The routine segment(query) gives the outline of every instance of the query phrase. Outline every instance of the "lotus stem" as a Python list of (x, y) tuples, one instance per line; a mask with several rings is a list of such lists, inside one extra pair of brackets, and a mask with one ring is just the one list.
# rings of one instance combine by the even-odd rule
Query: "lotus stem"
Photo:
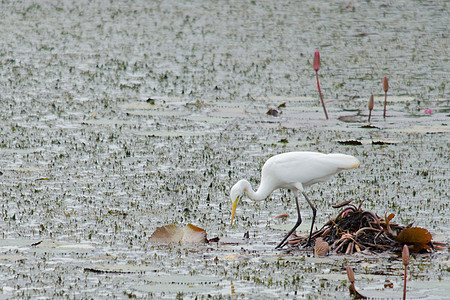
[(382, 82), (383, 84), (383, 89), (385, 93), (384, 110), (384, 112), (383, 117), (386, 118), (386, 114), (387, 98), (387, 94), (389, 87), (388, 79), (386, 75), (383, 78)]

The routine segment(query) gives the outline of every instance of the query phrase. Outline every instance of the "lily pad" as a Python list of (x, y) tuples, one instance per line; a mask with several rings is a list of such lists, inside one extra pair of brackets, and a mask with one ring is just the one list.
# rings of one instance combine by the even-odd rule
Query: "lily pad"
[(139, 291), (147, 293), (204, 293), (209, 292), (215, 287), (210, 285), (204, 286), (206, 285), (187, 285), (165, 284), (146, 284), (148, 285), (134, 286), (132, 288)]
[(21, 255), (0, 255), (0, 261), (8, 261), (12, 262), (21, 261), (28, 259), (29, 259), (29, 257)]
[(195, 275), (186, 275), (177, 274), (173, 275), (153, 275), (145, 277), (149, 281), (156, 283), (182, 284), (217, 284), (221, 279), (213, 276)]
[(155, 108), (155, 105), (150, 102), (146, 101), (148, 102), (133, 102), (121, 104), (118, 105), (119, 108), (127, 110), (138, 110), (147, 109), (151, 109)]
[(146, 279), (151, 282), (150, 284), (138, 286), (134, 286), (133, 288), (140, 291), (150, 293), (152, 292), (157, 293), (165, 292), (163, 293), (199, 293), (208, 292), (219, 287), (218, 283), (222, 280), (213, 276), (195, 275), (155, 275), (153, 276), (147, 276)]
[(138, 274), (149, 272), (155, 272), (160, 270), (152, 266), (145, 265), (123, 264), (98, 264), (83, 268), (86, 271), (96, 273), (114, 273), (121, 274), (140, 273)]
[(385, 130), (387, 131), (393, 132), (410, 133), (450, 133), (450, 126), (445, 125), (431, 124), (429, 125), (418, 125), (406, 127), (400, 128), (402, 127), (396, 128), (391, 128)]
[(160, 137), (179, 137), (196, 136), (200, 136), (205, 134), (204, 132), (198, 131), (194, 132), (190, 131), (181, 131), (177, 130), (175, 131), (153, 131), (135, 132), (135, 134), (143, 136)]
[(128, 121), (116, 119), (91, 119), (87, 120), (84, 120), (80, 123), (83, 125), (104, 125), (111, 126), (118, 125), (133, 124), (133, 122), (132, 121)]
[(75, 253), (88, 253), (94, 250), (94, 245), (86, 243), (76, 243), (58, 242), (48, 241), (44, 241), (40, 243), (36, 243), (36, 246), (32, 248), (34, 252), (43, 253), (58, 253), (62, 254)]

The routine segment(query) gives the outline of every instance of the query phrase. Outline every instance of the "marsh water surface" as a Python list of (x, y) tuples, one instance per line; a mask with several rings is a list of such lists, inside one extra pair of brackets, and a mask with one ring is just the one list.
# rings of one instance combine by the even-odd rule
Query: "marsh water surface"
[[(402, 263), (395, 254), (333, 255), (323, 259), (313, 258), (311, 250), (283, 251), (273, 249), (295, 221), (295, 204), (289, 191), (276, 191), (266, 202), (243, 201), (239, 205), (234, 226), (230, 226), (229, 188), (238, 180), (246, 177), (256, 189), (264, 160), (277, 153), (299, 150), (348, 153), (361, 159), (360, 168), (339, 174), (328, 182), (311, 186), (307, 192), (318, 208), (318, 227), (337, 212), (330, 205), (351, 199), (378, 214), (395, 213), (394, 222), (428, 228), (436, 241), (449, 242), (449, 73), (449, 9), (447, 1), (247, 1), (1, 1), (0, 6), (0, 230), (0, 298), (114, 298), (139, 297), (338, 298), (349, 297), (345, 266), (352, 265), (356, 275), (356, 286), (363, 295), (379, 298), (400, 298), (402, 294)], [(448, 250), (413, 257), (409, 268), (408, 295), (413, 298), (439, 299), (450, 294)], [(149, 237), (157, 227), (169, 224), (185, 225), (191, 223), (206, 230), (209, 238), (220, 237), (220, 242), (198, 245), (149, 243)], [(320, 49), (322, 63), (319, 74), (330, 120), (324, 118), (317, 93), (312, 62), (314, 50)], [(383, 118), (384, 93), (380, 82), (385, 74), (390, 78), (387, 118)], [(297, 231), (307, 233), (311, 213), (306, 201), (301, 202), (304, 223)], [(375, 107), (369, 128), (367, 104), (370, 95), (375, 94)], [(285, 222), (273, 217), (282, 213), (290, 214)], [(270, 109), (280, 110), (277, 117), (265, 113)]]

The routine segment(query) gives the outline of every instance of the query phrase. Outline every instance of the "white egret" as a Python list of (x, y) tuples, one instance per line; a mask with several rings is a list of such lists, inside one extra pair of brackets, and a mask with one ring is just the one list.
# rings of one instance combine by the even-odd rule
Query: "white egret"
[(278, 245), (276, 248), (283, 247), (286, 240), (297, 228), (302, 223), (298, 199), (298, 192), (301, 192), (313, 211), (313, 215), (310, 233), (307, 244), (309, 246), (316, 215), (316, 208), (308, 198), (303, 189), (315, 183), (327, 181), (333, 175), (343, 170), (356, 168), (360, 166), (360, 161), (355, 157), (348, 155), (335, 153), (329, 154), (314, 152), (289, 152), (276, 155), (268, 159), (263, 166), (261, 172), (261, 181), (258, 190), (255, 192), (248, 181), (244, 179), (239, 181), (231, 188), (230, 195), (232, 202), (232, 208), (231, 225), (233, 222), (237, 204), (244, 194), (253, 201), (260, 201), (266, 198), (275, 190), (279, 188), (283, 188), (290, 189), (294, 194), (296, 202), (298, 217), (297, 221), (295, 225)]

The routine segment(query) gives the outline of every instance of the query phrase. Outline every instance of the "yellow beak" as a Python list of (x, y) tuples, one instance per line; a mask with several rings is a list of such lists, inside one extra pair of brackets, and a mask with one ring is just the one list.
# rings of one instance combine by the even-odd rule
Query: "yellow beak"
[(239, 196), (232, 204), (232, 210), (231, 221), (231, 225), (233, 225), (233, 221), (234, 219), (236, 209), (239, 198)]

